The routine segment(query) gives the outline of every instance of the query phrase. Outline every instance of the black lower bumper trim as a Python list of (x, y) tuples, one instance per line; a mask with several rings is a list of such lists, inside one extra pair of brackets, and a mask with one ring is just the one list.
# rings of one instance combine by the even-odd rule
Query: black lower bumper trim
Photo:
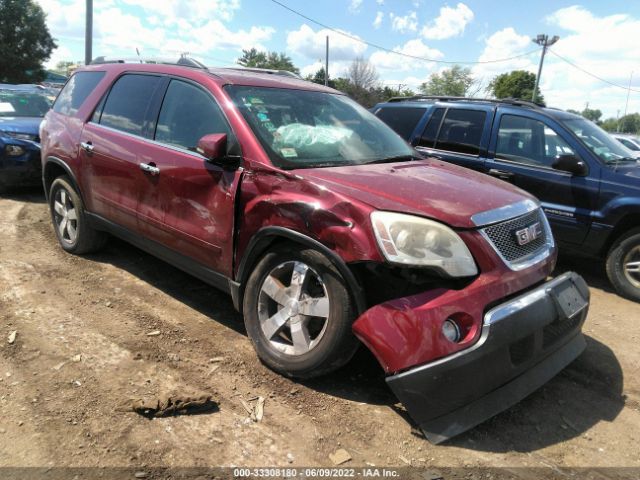
[(586, 343), (582, 334), (578, 334), (567, 344), (561, 349), (555, 352), (543, 361), (515, 379), (481, 398), (453, 412), (421, 424), (420, 428), (431, 442), (437, 444), (442, 442), (476, 426), (519, 402), (550, 380), (581, 354), (585, 347)]
[(477, 343), (465, 351), (387, 378), (387, 383), (431, 442), (439, 443), (472, 428), (518, 402), (542, 386), (580, 355), (586, 345), (581, 329), (588, 311), (589, 291), (583, 279), (575, 273), (567, 273), (493, 309), (485, 315), (482, 333)]

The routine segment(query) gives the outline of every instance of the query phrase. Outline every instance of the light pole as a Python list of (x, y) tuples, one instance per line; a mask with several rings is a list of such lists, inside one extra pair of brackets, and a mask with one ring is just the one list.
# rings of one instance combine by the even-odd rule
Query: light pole
[(531, 40), (535, 43), (543, 47), (542, 50), (539, 66), (534, 89), (532, 95), (532, 102), (536, 103), (538, 89), (545, 55), (548, 47), (554, 44), (558, 41), (560, 37), (555, 34), (550, 40), (547, 34), (540, 34), (535, 38)]
[(93, 19), (93, 0), (86, 0), (86, 12), (85, 35), (85, 65), (89, 65), (92, 60), (92, 41)]
[(626, 101), (625, 105), (624, 114), (623, 116), (626, 116), (628, 107), (630, 93), (631, 89), (631, 85), (634, 71), (631, 71), (628, 89)]

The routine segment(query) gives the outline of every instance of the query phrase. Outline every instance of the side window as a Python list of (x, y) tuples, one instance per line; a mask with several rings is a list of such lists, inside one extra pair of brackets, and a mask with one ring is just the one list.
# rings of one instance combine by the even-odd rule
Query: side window
[(418, 144), (420, 146), (430, 148), (434, 148), (435, 142), (445, 110), (444, 108), (439, 108), (434, 111), (425, 128), (425, 129), (420, 138)]
[(133, 74), (128, 74), (119, 78), (112, 87), (105, 102), (99, 122), (102, 125), (132, 134), (142, 136), (144, 123), (150, 101), (161, 79), (157, 76)]
[(558, 155), (575, 154), (569, 145), (552, 129), (540, 121), (515, 115), (502, 115), (500, 122), (495, 158), (534, 166), (551, 167)]
[(216, 133), (225, 133), (230, 134), (230, 129), (220, 109), (211, 96), (201, 89), (188, 83), (177, 80), (172, 80), (165, 95), (158, 119), (155, 136), (155, 140), (164, 143), (195, 151), (199, 139), (205, 135)]
[(447, 113), (440, 129), (440, 132), (436, 142), (435, 148), (448, 151), (473, 155), (479, 155), (480, 151), (480, 143), (485, 123), (486, 116), (486, 112), (477, 110), (456, 109), (450, 108)]
[(58, 96), (53, 106), (54, 111), (61, 114), (70, 116), (75, 114), (86, 99), (92, 92), (105, 75), (105, 72), (92, 71), (90, 72), (79, 72), (73, 75), (66, 84)]
[(411, 136), (417, 125), (422, 118), (426, 110), (422, 108), (394, 107), (383, 107), (376, 112), (376, 116), (382, 120), (404, 139), (409, 141)]

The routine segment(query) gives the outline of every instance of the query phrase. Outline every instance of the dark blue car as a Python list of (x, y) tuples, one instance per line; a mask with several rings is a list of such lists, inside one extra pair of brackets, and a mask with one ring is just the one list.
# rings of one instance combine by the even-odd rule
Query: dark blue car
[(53, 98), (50, 92), (41, 90), (34, 86), (18, 86), (0, 85), (0, 191), (17, 186), (36, 186), (41, 185), (41, 171), (39, 127), (43, 117), (50, 108)]
[(566, 252), (591, 258), (604, 259), (608, 276), (619, 294), (640, 302), (640, 165), (630, 151), (593, 123), (580, 116), (556, 109), (544, 108), (525, 101), (473, 99), (450, 97), (413, 97), (392, 99), (376, 106), (371, 110), (422, 153), (488, 174), (514, 184), (538, 197), (549, 220), (560, 248)]

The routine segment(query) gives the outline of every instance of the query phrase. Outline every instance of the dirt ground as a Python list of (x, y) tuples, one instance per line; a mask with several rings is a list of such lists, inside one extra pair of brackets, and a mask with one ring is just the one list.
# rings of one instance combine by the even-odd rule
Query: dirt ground
[[(113, 240), (101, 254), (78, 258), (63, 252), (56, 242), (43, 196), (36, 191), (24, 191), (0, 197), (0, 466), (79, 467), (129, 466), (142, 469), (157, 466), (334, 466), (328, 455), (343, 447), (353, 459), (343, 466), (492, 467), (592, 467), (640, 467), (640, 348), (640, 305), (619, 298), (610, 290), (598, 264), (563, 259), (556, 273), (575, 269), (587, 279), (592, 291), (592, 307), (585, 326), (588, 346), (584, 354), (546, 386), (510, 410), (443, 445), (434, 446), (412, 432), (412, 424), (389, 390), (373, 357), (363, 349), (345, 369), (326, 378), (297, 384), (270, 371), (258, 361), (229, 298), (199, 281), (121, 241)], [(122, 405), (130, 399), (176, 392), (208, 391), (219, 404), (219, 410), (206, 414), (150, 419), (125, 410)], [(251, 422), (241, 401), (265, 397), (263, 421)], [(8, 339), (12, 331), (18, 331), (12, 345)]]

